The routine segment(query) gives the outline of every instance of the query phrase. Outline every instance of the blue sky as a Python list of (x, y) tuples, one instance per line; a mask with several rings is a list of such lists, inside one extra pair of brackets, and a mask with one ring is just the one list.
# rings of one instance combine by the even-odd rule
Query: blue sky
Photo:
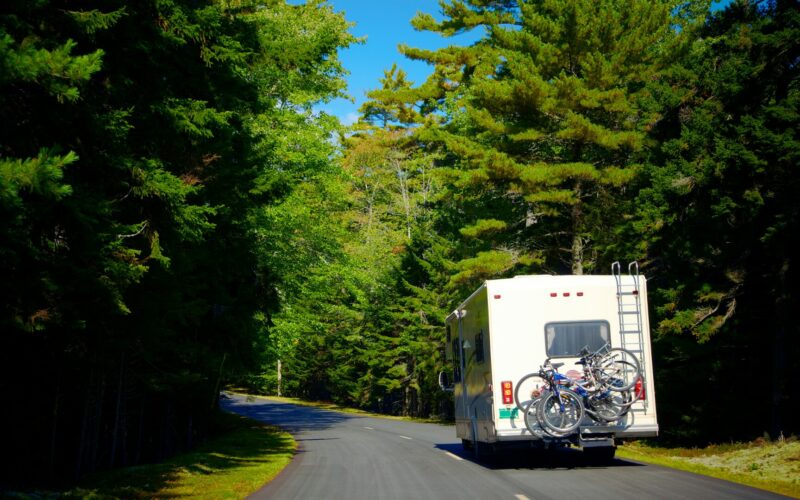
[(393, 62), (408, 73), (409, 79), (417, 85), (422, 83), (433, 69), (423, 62), (411, 61), (400, 54), (396, 46), (402, 43), (415, 47), (433, 49), (454, 44), (470, 44), (479, 37), (470, 33), (446, 39), (431, 32), (417, 32), (410, 26), (410, 21), (417, 12), (426, 12), (440, 18), (438, 2), (434, 0), (333, 0), (329, 2), (337, 12), (344, 12), (347, 20), (357, 24), (350, 30), (355, 36), (367, 36), (366, 43), (352, 46), (339, 52), (344, 66), (350, 73), (348, 78), (349, 94), (357, 101), (353, 103), (343, 99), (337, 99), (318, 108), (339, 117), (346, 124), (356, 121), (358, 107), (365, 101), (365, 91), (377, 88), (385, 70), (391, 68)]
[[(358, 108), (365, 100), (365, 92), (377, 88), (384, 71), (395, 63), (408, 73), (409, 79), (417, 85), (421, 84), (432, 71), (430, 66), (422, 62), (407, 59), (399, 53), (397, 46), (402, 43), (415, 47), (434, 49), (453, 44), (470, 44), (479, 38), (477, 33), (468, 33), (446, 39), (435, 33), (414, 31), (409, 22), (417, 12), (425, 12), (440, 18), (438, 0), (328, 0), (336, 12), (344, 12), (347, 20), (357, 24), (350, 30), (355, 36), (367, 36), (365, 44), (352, 46), (339, 52), (344, 66), (350, 73), (348, 77), (348, 92), (355, 99), (355, 103), (339, 98), (318, 108), (338, 117), (347, 125), (356, 121)], [(716, 10), (728, 4), (732, 0), (716, 0), (712, 9)], [(303, 0), (290, 0), (300, 4)]]

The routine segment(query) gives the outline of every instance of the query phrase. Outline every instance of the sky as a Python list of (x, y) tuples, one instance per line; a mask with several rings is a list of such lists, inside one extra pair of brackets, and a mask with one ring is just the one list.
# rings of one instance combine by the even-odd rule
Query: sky
[(357, 110), (366, 99), (365, 92), (377, 88), (385, 70), (389, 70), (394, 62), (408, 74), (408, 79), (418, 85), (422, 83), (432, 71), (432, 67), (423, 62), (406, 59), (396, 48), (402, 43), (414, 47), (433, 49), (455, 44), (469, 44), (478, 39), (478, 34), (468, 33), (446, 39), (435, 33), (415, 31), (409, 22), (417, 12), (425, 12), (441, 18), (437, 0), (330, 0), (336, 12), (344, 12), (346, 20), (356, 23), (350, 32), (359, 37), (367, 36), (366, 42), (340, 51), (339, 56), (344, 66), (351, 74), (347, 77), (349, 94), (355, 99), (355, 104), (342, 98), (317, 107), (337, 117), (346, 125), (357, 121)]
[[(432, 67), (423, 62), (406, 59), (398, 50), (398, 45), (403, 43), (413, 47), (433, 49), (455, 44), (460, 45), (469, 45), (479, 38), (479, 33), (471, 32), (448, 38), (429, 32), (416, 32), (409, 23), (417, 12), (429, 13), (441, 19), (438, 0), (328, 0), (336, 12), (344, 12), (346, 20), (356, 23), (350, 32), (359, 37), (367, 36), (365, 43), (341, 50), (339, 56), (344, 66), (351, 74), (347, 77), (348, 92), (355, 100), (338, 99), (318, 106), (319, 109), (336, 116), (345, 124), (352, 124), (358, 119), (358, 107), (366, 100), (365, 92), (377, 88), (385, 70), (389, 69), (395, 63), (408, 74), (408, 78), (416, 85), (422, 84), (432, 71)], [(721, 8), (732, 0), (718, 0), (713, 3), (712, 11)], [(302, 3), (303, 0), (289, 0), (293, 3)]]

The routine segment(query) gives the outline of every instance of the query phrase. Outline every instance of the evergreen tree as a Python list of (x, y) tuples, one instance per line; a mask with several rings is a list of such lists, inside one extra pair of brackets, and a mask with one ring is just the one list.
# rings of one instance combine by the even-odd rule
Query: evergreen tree
[[(646, 188), (642, 190), (635, 204), (638, 212), (632, 231), (646, 235), (646, 254), (650, 261), (659, 338), (656, 345), (661, 354), (660, 401), (681, 401), (681, 404), (662, 405), (665, 425), (674, 437), (697, 439), (753, 438), (766, 430), (776, 436), (796, 431), (789, 413), (789, 401), (798, 394), (786, 380), (789, 360), (800, 354), (796, 331), (788, 316), (798, 299), (795, 247), (799, 205), (793, 191), (798, 182), (800, 90), (797, 63), (800, 52), (800, 13), (795, 2), (736, 2), (708, 18), (688, 54), (663, 82), (653, 86), (653, 94), (669, 105), (663, 118), (653, 132), (662, 142)], [(716, 384), (738, 380), (736, 392), (716, 390), (699, 398), (677, 389), (688, 383), (699, 368)], [(751, 424), (749, 430), (708, 417), (722, 409), (734, 409)], [(752, 395), (747, 409), (739, 407), (741, 393)], [(759, 378), (742, 377), (742, 373), (762, 373)], [(770, 391), (763, 391), (764, 380), (769, 380)]]
[(2, 474), (18, 481), (46, 469), (53, 479), (75, 478), (91, 470), (158, 459), (189, 446), (206, 432), (223, 374), (260, 366), (268, 314), (278, 306), (272, 270), (257, 261), (256, 212), (288, 194), (305, 174), (329, 163), (327, 155), (300, 154), (306, 141), (325, 142), (316, 135), (330, 118), (312, 116), (312, 103), (339, 95), (344, 87), (337, 49), (355, 41), (344, 18), (323, 4), (288, 5), (281, 1), (227, 3), (214, 1), (82, 2), (5, 2), (0, 10), (0, 208), (0, 236), (0, 330), (2, 334), (3, 389), (22, 394), (5, 428), (7, 451), (22, 458)]
[(433, 51), (404, 47), (405, 55), (435, 64), (435, 73), (414, 98), (424, 102), (437, 102), (448, 118), (441, 124), (435, 122), (419, 133), (422, 140), (440, 142), (453, 157), (457, 170), (453, 176), (454, 195), (461, 197), (469, 225), (462, 229), (462, 235), (472, 241), (455, 281), (471, 282), (511, 270), (568, 270), (577, 275), (596, 268), (618, 217), (616, 198), (624, 195), (624, 187), (640, 168), (646, 133), (659, 116), (643, 102), (648, 98), (646, 83), (658, 76), (665, 53), (676, 40), (675, 2), (646, 2), (633, 0), (558, 2), (523, 1), (487, 2), (460, 0), (443, 4), (444, 21), (436, 21), (429, 15), (419, 14), (413, 21), (414, 27), (447, 35), (481, 27), (486, 35), (471, 47), (449, 47)]

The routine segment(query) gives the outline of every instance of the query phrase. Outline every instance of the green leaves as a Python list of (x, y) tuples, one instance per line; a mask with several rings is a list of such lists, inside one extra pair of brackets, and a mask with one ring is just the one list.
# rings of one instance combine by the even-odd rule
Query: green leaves
[(21, 42), (14, 39), (0, 27), (0, 85), (16, 80), (38, 84), (59, 102), (76, 101), (80, 98), (79, 86), (83, 84), (100, 69), (104, 51), (99, 49), (89, 54), (77, 56), (71, 54), (77, 43), (70, 39), (53, 49), (38, 48), (35, 39), (27, 39)]
[(43, 197), (57, 200), (72, 193), (72, 188), (68, 185), (62, 183), (64, 168), (78, 160), (78, 156), (74, 152), (70, 152), (65, 155), (57, 155), (47, 148), (42, 148), (36, 157), (23, 160), (15, 159), (0, 158), (0, 200), (7, 205), (18, 205), (21, 201), (19, 197), (20, 191), (26, 191)]

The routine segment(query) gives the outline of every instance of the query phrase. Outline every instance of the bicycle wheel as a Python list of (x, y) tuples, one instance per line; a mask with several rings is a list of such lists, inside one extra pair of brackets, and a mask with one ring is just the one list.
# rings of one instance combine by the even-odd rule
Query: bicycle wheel
[(586, 410), (593, 419), (602, 423), (608, 423), (616, 421), (623, 417), (627, 412), (630, 406), (631, 397), (629, 392), (617, 392), (605, 391), (602, 393), (598, 393), (591, 396), (587, 399), (588, 404)]
[(527, 402), (523, 411), (524, 422), (526, 427), (531, 434), (540, 438), (544, 436), (545, 432), (540, 425), (537, 418), (537, 406), (541, 399), (540, 397)]
[(519, 380), (516, 385), (514, 391), (514, 400), (517, 407), (521, 412), (525, 412), (529, 402), (540, 398), (546, 387), (546, 382), (537, 372), (526, 375)]
[(562, 435), (569, 433), (578, 428), (584, 416), (585, 411), (580, 397), (572, 391), (567, 389), (561, 389), (557, 392), (548, 392), (546, 396), (538, 403), (537, 414), (537, 419), (540, 425), (546, 429)]
[(620, 392), (624, 392), (633, 388), (637, 380), (641, 375), (640, 365), (634, 354), (624, 349), (616, 348), (610, 350), (607, 354), (597, 361), (593, 367), (593, 372), (596, 379), (602, 384), (609, 389)]

